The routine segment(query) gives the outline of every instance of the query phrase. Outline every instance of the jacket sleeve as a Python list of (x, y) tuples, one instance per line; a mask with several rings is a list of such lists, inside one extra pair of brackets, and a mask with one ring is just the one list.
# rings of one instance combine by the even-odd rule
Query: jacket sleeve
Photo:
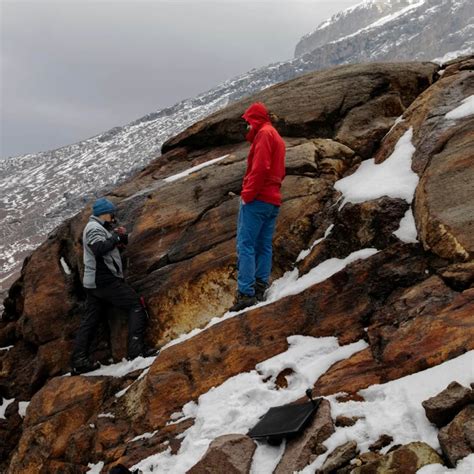
[(120, 237), (116, 234), (114, 234), (108, 238), (105, 233), (101, 232), (101, 230), (96, 228), (91, 228), (86, 234), (86, 243), (92, 251), (95, 257), (101, 257), (113, 250), (120, 241)]
[(266, 133), (261, 133), (256, 138), (255, 148), (251, 171), (247, 177), (245, 186), (241, 193), (241, 197), (245, 203), (252, 202), (256, 197), (262, 188), (270, 170), (271, 164), (271, 151), (272, 149), (270, 135)]

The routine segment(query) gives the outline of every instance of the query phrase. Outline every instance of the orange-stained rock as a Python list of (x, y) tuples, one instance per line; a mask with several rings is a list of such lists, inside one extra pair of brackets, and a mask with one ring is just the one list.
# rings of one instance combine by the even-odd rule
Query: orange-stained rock
[(17, 448), (12, 458), (9, 473), (40, 472), (42, 468), (48, 470), (49, 462), (61, 459), (68, 448), (70, 436), (89, 421), (92, 416), (96, 413), (103, 401), (108, 396), (109, 381), (103, 378), (67, 377), (59, 377), (53, 379), (35, 395), (31, 402), (24, 422), (23, 433)]
[(129, 414), (136, 422), (155, 429), (167, 422), (169, 415), (180, 409), (184, 404), (236, 374), (254, 369), (257, 363), (286, 350), (288, 336), (294, 334), (317, 336), (337, 336), (341, 344), (357, 341), (365, 336), (364, 321), (377, 304), (378, 298), (383, 298), (402, 282), (411, 283), (424, 277), (425, 265), (415, 246), (401, 245), (386, 250), (367, 259), (356, 262), (327, 280), (291, 297), (285, 298), (273, 304), (253, 310), (213, 326), (184, 343), (175, 345), (163, 350), (144, 379), (132, 387), (124, 396)]
[[(328, 394), (340, 391), (355, 392), (370, 385), (387, 382), (429, 368), (474, 349), (474, 290), (470, 289), (446, 300), (435, 307), (424, 309), (424, 299), (418, 300), (418, 306), (411, 308), (411, 319), (405, 320), (402, 313), (399, 318), (392, 321), (393, 325), (388, 321), (369, 328), (370, 348), (356, 354), (351, 357), (332, 366), (315, 384), (316, 394)], [(423, 283), (418, 286), (423, 290), (427, 286)]]

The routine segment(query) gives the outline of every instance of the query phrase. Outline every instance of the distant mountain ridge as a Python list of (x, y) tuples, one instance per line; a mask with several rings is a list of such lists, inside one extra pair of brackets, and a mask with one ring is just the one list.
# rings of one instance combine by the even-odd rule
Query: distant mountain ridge
[(324, 67), (339, 64), (370, 61), (417, 60), (432, 60), (436, 58), (444, 59), (461, 54), (470, 54), (474, 49), (474, 2), (467, 0), (368, 0), (335, 15), (320, 25), (314, 32), (302, 38), (295, 48), (295, 57), (300, 57)]
[(369, 0), (339, 13), (323, 23), (312, 33), (304, 37), (297, 46), (297, 53), (302, 55), (290, 60), (255, 69), (225, 82), (209, 91), (165, 109), (151, 113), (122, 127), (117, 127), (91, 138), (56, 150), (8, 158), (0, 161), (0, 295), (9, 287), (18, 273), (23, 259), (44, 240), (47, 234), (97, 196), (134, 173), (159, 155), (162, 143), (197, 121), (229, 104), (277, 83), (286, 81), (304, 73), (336, 65), (370, 61), (401, 60), (427, 60), (451, 54), (467, 53), (474, 48), (474, 2), (467, 0)]
[(295, 58), (311, 52), (318, 47), (322, 46), (332, 41), (337, 41), (343, 37), (354, 33), (363, 28), (367, 27), (381, 18), (386, 15), (395, 13), (419, 1), (416, 0), (367, 0), (352, 7), (350, 7), (334, 15), (329, 19), (320, 24), (314, 31), (303, 36), (296, 46), (295, 51)]

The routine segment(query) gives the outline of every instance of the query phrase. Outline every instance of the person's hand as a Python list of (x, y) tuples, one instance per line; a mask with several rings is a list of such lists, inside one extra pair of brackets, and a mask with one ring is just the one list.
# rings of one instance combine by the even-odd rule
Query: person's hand
[(245, 199), (241, 198), (241, 203), (243, 206), (247, 204), (244, 200)]
[(114, 229), (115, 234), (119, 237), (119, 242), (118, 244), (119, 248), (124, 248), (128, 243), (128, 235), (125, 227), (121, 226)]

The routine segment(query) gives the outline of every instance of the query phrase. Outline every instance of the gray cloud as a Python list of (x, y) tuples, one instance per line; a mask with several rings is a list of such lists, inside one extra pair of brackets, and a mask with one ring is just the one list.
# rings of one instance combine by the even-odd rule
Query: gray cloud
[(272, 62), (291, 58), (298, 39), (332, 14), (357, 2), (352, 0), (283, 1), (177, 1), (170, 2), (64, 1), (60, 2), (42, 1), (33, 2), (1, 1), (1, 55), (2, 59), (1, 104), (1, 156), (5, 156), (50, 149), (78, 141), (200, 93), (231, 77)]

